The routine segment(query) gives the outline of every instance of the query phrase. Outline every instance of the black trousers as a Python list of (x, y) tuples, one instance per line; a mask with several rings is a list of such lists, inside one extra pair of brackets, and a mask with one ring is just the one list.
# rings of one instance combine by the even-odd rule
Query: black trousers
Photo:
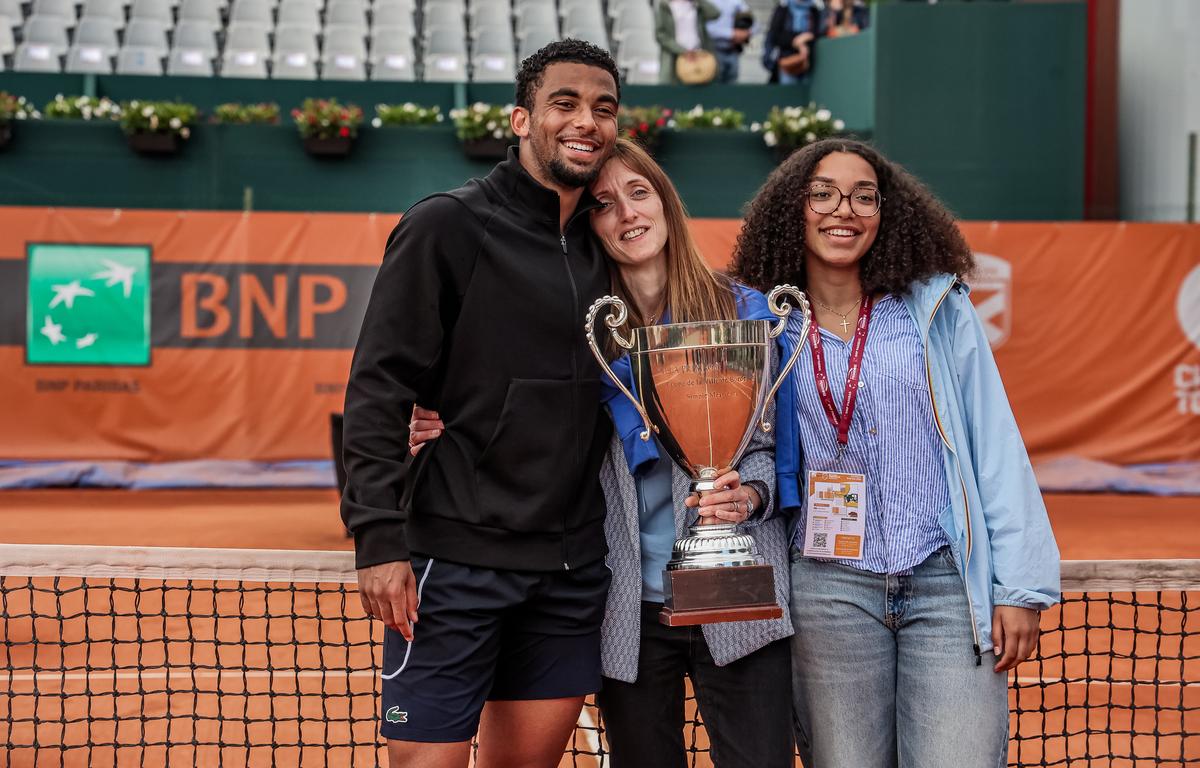
[(609, 744), (612, 768), (686, 768), (688, 761), (683, 737), (685, 688), (684, 675), (691, 678), (699, 709), (708, 733), (715, 768), (791, 768), (794, 764), (790, 641), (781, 639), (725, 666), (716, 666), (699, 626), (667, 628), (656, 619), (662, 604), (642, 603), (642, 631), (637, 682), (631, 684), (605, 677), (598, 700)]

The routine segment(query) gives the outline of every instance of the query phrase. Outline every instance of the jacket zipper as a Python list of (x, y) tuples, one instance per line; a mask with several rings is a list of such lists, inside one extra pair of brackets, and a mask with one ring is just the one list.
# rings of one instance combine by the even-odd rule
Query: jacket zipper
[(972, 532), (969, 516), (969, 501), (961, 469), (961, 464), (956, 450), (946, 435), (938, 414), (931, 371), (929, 351), (929, 339), (932, 323), (942, 303), (958, 281), (953, 280), (937, 301), (930, 315), (928, 328), (926, 332), (924, 348), (928, 389), (935, 423), (942, 441), (954, 456), (964, 504), (964, 527), (966, 535), (966, 552), (963, 558), (962, 571), (962, 578), (968, 606), (969, 617), (973, 641), (973, 650), (976, 660), (976, 666), (981, 666), (982, 660), (979, 637), (974, 615), (973, 603), (970, 595), (968, 577), (969, 561), (973, 546)]
[[(575, 327), (575, 320), (582, 317), (579, 301), (578, 291), (570, 264), (565, 232), (560, 231), (560, 240), (563, 258), (571, 291), (573, 312), (572, 323), (567, 327)], [(572, 342), (570, 346), (573, 380), (571, 390), (571, 397), (572, 415), (578, 412), (577, 402), (579, 373), (575, 346)], [(563, 516), (562, 555), (562, 563), (564, 570), (570, 570), (567, 548), (567, 538), (568, 512), (564, 507)], [(575, 435), (575, 459), (574, 465), (577, 470), (580, 464), (579, 449), (579, 431), (574, 429)]]

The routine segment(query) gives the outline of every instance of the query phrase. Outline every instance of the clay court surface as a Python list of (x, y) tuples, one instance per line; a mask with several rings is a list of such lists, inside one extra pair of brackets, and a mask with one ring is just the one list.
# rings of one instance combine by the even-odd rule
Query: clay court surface
[[(7, 671), (0, 680), (0, 744), (41, 744), (40, 749), (9, 749), (6, 765), (374, 765), (374, 694), (379, 684), (371, 668), (373, 629), (362, 620), (354, 591), (311, 585), (298, 589), (260, 583), (218, 592), (210, 582), (193, 591), (173, 590), (160, 581), (144, 592), (118, 588), (71, 591), (80, 581), (63, 579), (66, 596), (35, 590), (10, 595), (4, 605)], [(1155, 594), (1122, 595), (1112, 602), (1068, 603), (1044, 628), (1042, 662), (1022, 666), (1011, 695), (1021, 721), (1010, 759), (1024, 765), (1183, 766), (1200, 760), (1200, 657), (1200, 637), (1194, 628), (1197, 594), (1164, 593), (1161, 606)], [(0, 543), (318, 550), (351, 550), (337, 515), (336, 494), (326, 491), (42, 491), (0, 493)], [(1064, 560), (1194, 558), (1200, 555), (1200, 498), (1082, 495), (1048, 495), (1047, 502)], [(61, 626), (62, 644), (47, 643), (48, 620), (11, 618), (55, 611), (83, 616)], [(596, 751), (596, 733), (585, 728), (576, 732), (575, 747), (583, 753)], [(594, 757), (566, 754), (563, 765), (595, 766)], [(87, 635), (114, 638), (107, 643), (79, 643), (85, 626)], [(1087, 760), (1088, 754), (1129, 754), (1129, 759)], [(704, 732), (688, 733), (687, 743), (706, 748)], [(1136, 626), (1146, 633), (1113, 633), (1111, 626)], [(232, 743), (266, 744), (253, 749), (207, 746)], [(1062, 737), (1031, 738), (1065, 731), (1075, 734), (1069, 746)], [(114, 754), (112, 743), (144, 745)], [(356, 744), (332, 749), (295, 744)], [(28, 640), (38, 637), (36, 665)], [(118, 642), (137, 635), (138, 644)]]

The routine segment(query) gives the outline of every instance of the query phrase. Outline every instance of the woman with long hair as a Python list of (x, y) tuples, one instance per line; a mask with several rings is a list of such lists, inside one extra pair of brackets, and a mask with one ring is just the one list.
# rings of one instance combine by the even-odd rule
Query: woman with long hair
[(799, 741), (808, 766), (869, 768), (994, 768), (1005, 763), (1008, 724), (1007, 671), (1031, 654), (1037, 642), (1039, 611), (1059, 600), (1058, 552), (1037, 485), (983, 329), (961, 277), (972, 271), (973, 257), (952, 216), (915, 178), (864, 143), (835, 139), (814, 143), (794, 153), (774, 172), (750, 205), (735, 253), (734, 273), (755, 288), (787, 282), (801, 286), (812, 303), (815, 319), (805, 340), (795, 322), (782, 334), (781, 355), (808, 341), (778, 399), (776, 459), (779, 503), (796, 521), (791, 543), (794, 693)]
[[(601, 474), (607, 508), (605, 527), (611, 580), (601, 638), (603, 687), (598, 697), (614, 768), (682, 768), (688, 762), (683, 736), (686, 675), (690, 679), (710, 740), (716, 768), (782, 768), (793, 764), (789, 636), (793, 633), (788, 615), (787, 520), (776, 513), (773, 438), (757, 431), (738, 467), (717, 479), (718, 489), (699, 498), (688, 494), (689, 479), (669, 458), (657, 440), (641, 441), (643, 421), (618, 389), (605, 380), (603, 396), (616, 428)], [(709, 269), (688, 231), (685, 207), (665, 173), (638, 144), (621, 138), (590, 191), (595, 198), (590, 225), (611, 259), (613, 292), (629, 307), (628, 327), (707, 320), (772, 319), (763, 295)], [(780, 619), (669, 627), (657, 620), (664, 602), (662, 573), (675, 543), (698, 519), (742, 523), (766, 561), (774, 566), (776, 599), (786, 610)], [(410, 431), (415, 450), (442, 429), (436, 413), (416, 409)], [(613, 371), (632, 387), (629, 363), (614, 346), (609, 349)]]

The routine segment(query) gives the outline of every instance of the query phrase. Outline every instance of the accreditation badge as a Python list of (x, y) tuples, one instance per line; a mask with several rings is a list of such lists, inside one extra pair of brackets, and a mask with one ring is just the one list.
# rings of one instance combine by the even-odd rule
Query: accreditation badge
[(806, 525), (803, 556), (830, 559), (862, 560), (864, 551), (867, 494), (864, 474), (830, 471), (808, 471)]

